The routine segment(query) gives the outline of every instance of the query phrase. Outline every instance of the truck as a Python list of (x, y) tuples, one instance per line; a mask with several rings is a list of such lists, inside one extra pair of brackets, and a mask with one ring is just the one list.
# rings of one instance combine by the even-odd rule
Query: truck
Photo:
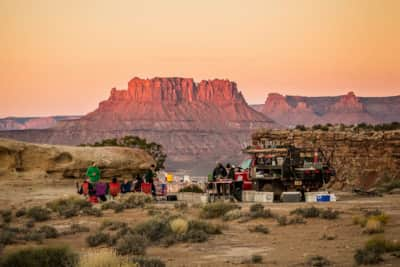
[(329, 161), (323, 152), (321, 148), (312, 148), (314, 149), (296, 147), (292, 145), (287, 146), (251, 147), (244, 150), (250, 157), (242, 163), (235, 174), (235, 180), (243, 181), (243, 190), (251, 190), (273, 192), (275, 199), (279, 199), (282, 192), (287, 191), (299, 191), (303, 193), (310, 191), (316, 191), (330, 181), (331, 177), (335, 175), (335, 171), (330, 165)]

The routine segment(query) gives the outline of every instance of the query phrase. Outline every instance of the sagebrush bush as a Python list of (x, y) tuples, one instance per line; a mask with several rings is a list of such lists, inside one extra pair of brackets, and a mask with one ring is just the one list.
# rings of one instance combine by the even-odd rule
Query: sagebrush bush
[(362, 226), (360, 227), (365, 227), (365, 226), (367, 222), (367, 218), (363, 216), (353, 216), (352, 219), (353, 224), (358, 225)]
[(179, 192), (187, 192), (200, 193), (204, 193), (204, 192), (199, 186), (192, 184), (194, 185), (190, 185), (186, 186), (185, 187), (180, 189)]
[(150, 203), (153, 201), (152, 197), (146, 194), (142, 193), (132, 193), (134, 194), (130, 194), (128, 198), (124, 200), (123, 205), (124, 203), (125, 208), (130, 209), (135, 208), (139, 208), (144, 207), (145, 204)]
[(321, 218), (330, 220), (337, 219), (339, 216), (339, 212), (331, 209), (332, 208), (327, 208), (329, 209), (321, 210), (320, 212), (320, 216)]
[(188, 231), (189, 227), (189, 223), (185, 219), (179, 218), (178, 218), (171, 220), (169, 223), (171, 229), (173, 233), (181, 235), (186, 233)]
[(255, 264), (259, 264), (263, 262), (263, 258), (262, 256), (257, 254), (253, 254), (251, 257), (251, 263)]
[(10, 223), (12, 220), (12, 210), (10, 209), (6, 209), (8, 210), (4, 210), (0, 211), (1, 217), (2, 215), (3, 222), (8, 223)]
[(45, 234), (38, 231), (31, 231), (27, 232), (20, 238), (26, 241), (35, 241), (39, 244), (41, 244), (45, 238)]
[(92, 203), (88, 202), (87, 200), (75, 197), (72, 197), (68, 198), (63, 198), (57, 199), (47, 203), (46, 206), (50, 209), (55, 212), (58, 212), (60, 216), (62, 216), (66, 218), (71, 218), (69, 217), (77, 216), (81, 210), (92, 207)]
[(205, 221), (197, 220), (192, 220), (190, 221), (189, 222), (189, 230), (199, 230), (211, 235), (221, 234), (222, 232), (220, 226), (209, 223)]
[(369, 234), (373, 234), (380, 233), (384, 232), (383, 224), (379, 221), (375, 219), (368, 219), (366, 224), (365, 227), (364, 232)]
[(183, 210), (189, 209), (188, 208), (188, 203), (186, 202), (177, 202), (179, 203), (175, 203), (174, 207), (176, 208), (174, 209)]
[(155, 218), (139, 224), (134, 227), (133, 231), (136, 233), (146, 237), (149, 241), (154, 242), (159, 241), (165, 237), (171, 234), (172, 232), (167, 221), (159, 218)]
[(101, 226), (100, 229), (107, 229), (113, 231), (123, 228), (125, 228), (127, 227), (127, 223), (118, 221), (114, 221), (107, 220), (103, 221)]
[(86, 207), (81, 210), (81, 211), (83, 215), (99, 217), (103, 216), (103, 214), (101, 210), (97, 208), (91, 207)]
[(28, 228), (33, 228), (35, 225), (35, 221), (31, 219), (32, 220), (28, 220), (25, 224), (25, 227)]
[(4, 245), (3, 246), (15, 243), (16, 241), (16, 233), (7, 229), (3, 229), (1, 230), (0, 231), (0, 245)]
[(87, 227), (79, 224), (72, 224), (69, 229), (63, 232), (64, 235), (69, 235), (69, 234), (73, 235), (73, 234), (85, 232), (89, 232), (91, 230)]
[(300, 208), (298, 208), (290, 212), (290, 214), (295, 214), (301, 216), (305, 218), (312, 218), (319, 217), (320, 215), (320, 209), (317, 208), (313, 206), (312, 207)]
[(265, 234), (268, 234), (269, 232), (269, 228), (264, 225), (260, 224), (258, 225), (254, 225), (256, 226), (249, 227), (249, 231), (252, 232), (257, 232)]
[(242, 214), (241, 210), (235, 209), (230, 211), (226, 213), (225, 213), (222, 219), (225, 221), (229, 221), (234, 220), (241, 218), (243, 214)]
[(101, 209), (104, 210), (110, 209), (114, 210), (115, 214), (116, 213), (122, 212), (125, 208), (125, 205), (123, 203), (112, 201), (108, 202), (107, 202), (103, 204), (102, 203)]
[(47, 209), (39, 206), (35, 206), (27, 210), (27, 216), (38, 222), (49, 220), (51, 212)]
[(139, 267), (165, 267), (166, 265), (164, 262), (159, 259), (154, 258), (142, 257), (133, 257), (131, 261)]
[(146, 240), (144, 236), (136, 234), (127, 234), (117, 241), (116, 248), (115, 247), (117, 254), (122, 255), (144, 255), (146, 250)]
[(201, 211), (200, 216), (205, 219), (210, 219), (222, 217), (228, 212), (235, 209), (240, 209), (240, 206), (237, 205), (232, 203), (218, 202), (213, 202), (215, 203), (210, 203), (204, 206)]
[(17, 210), (15, 214), (16, 217), (21, 217), (26, 215), (26, 208), (21, 208)]
[(102, 244), (106, 244), (110, 238), (110, 235), (106, 233), (100, 232), (98, 232), (88, 236), (86, 239), (87, 244), (91, 247), (95, 247), (100, 245)]
[(0, 263), (0, 267), (56, 267), (75, 267), (78, 263), (79, 258), (77, 254), (69, 249), (68, 247), (37, 247), (33, 248), (25, 248), (2, 256)]
[(288, 221), (288, 220), (287, 216), (283, 215), (284, 216), (278, 216), (277, 215), (276, 220), (278, 224), (278, 225), (283, 226), (285, 226), (289, 224)]
[(57, 229), (52, 226), (46, 225), (44, 225), (39, 228), (38, 232), (43, 234), (44, 236), (44, 238), (56, 238), (60, 235), (59, 234), (57, 230)]
[(358, 249), (355, 254), (354, 257), (356, 264), (359, 265), (377, 264), (383, 260), (382, 255), (385, 253), (400, 251), (400, 243), (387, 240), (381, 237), (376, 237), (367, 241), (365, 245), (362, 249)]

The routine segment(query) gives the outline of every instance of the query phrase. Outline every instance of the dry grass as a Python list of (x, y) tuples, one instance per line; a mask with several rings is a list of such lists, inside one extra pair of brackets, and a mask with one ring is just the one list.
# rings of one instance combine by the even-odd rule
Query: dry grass
[(114, 250), (108, 249), (102, 249), (100, 250), (93, 250), (89, 252), (82, 255), (80, 259), (78, 267), (133, 267), (137, 265), (129, 262), (127, 257), (118, 256)]
[(383, 224), (378, 220), (371, 218), (369, 220), (368, 218), (364, 231), (365, 233), (372, 234), (380, 233), (384, 232)]
[(177, 218), (170, 221), (170, 227), (173, 233), (181, 235), (181, 234), (185, 234), (188, 230), (189, 226), (188, 221), (185, 220), (181, 218)]

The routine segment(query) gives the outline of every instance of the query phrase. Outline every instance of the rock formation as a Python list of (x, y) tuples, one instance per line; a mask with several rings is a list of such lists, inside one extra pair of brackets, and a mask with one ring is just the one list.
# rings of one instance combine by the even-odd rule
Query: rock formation
[(45, 177), (50, 174), (54, 178), (84, 178), (88, 166), (94, 161), (98, 165), (102, 172), (102, 177), (106, 178), (117, 177), (126, 177), (130, 178), (133, 174), (142, 172), (154, 164), (153, 158), (147, 153), (139, 149), (116, 147), (84, 147), (45, 145), (41, 145), (16, 141), (8, 139), (0, 139), (0, 178), (5, 177), (8, 179), (13, 176), (28, 176), (32, 175)]
[(266, 116), (248, 106), (242, 95), (238, 90), (236, 83), (226, 80), (208, 80), (195, 83), (193, 79), (181, 78), (160, 78), (146, 79), (134, 78), (129, 81), (127, 90), (118, 90), (113, 88), (108, 99), (100, 103), (96, 110), (76, 120), (66, 121), (61, 121), (52, 129), (37, 131), (16, 131), (0, 132), (0, 136), (27, 141), (56, 144), (74, 144), (91, 143), (107, 138), (121, 137), (127, 135), (137, 135), (163, 145), (168, 155), (168, 163), (177, 163), (169, 166), (183, 165), (185, 169), (191, 169), (200, 162), (207, 162), (206, 167), (201, 167), (201, 174), (207, 174), (217, 160), (227, 160), (237, 155), (253, 130), (260, 128), (275, 128), (279, 126)]
[(336, 170), (337, 175), (332, 184), (335, 189), (350, 188), (353, 186), (369, 188), (389, 179), (400, 179), (400, 131), (367, 131), (363, 132), (343, 131), (309, 131), (287, 130), (276, 131), (262, 130), (253, 134), (253, 139), (256, 143), (263, 138), (271, 140), (280, 145), (294, 145), (298, 147), (309, 148), (321, 148)]
[(364, 122), (373, 124), (380, 123), (388, 123), (400, 120), (400, 96), (386, 97), (357, 97), (352, 91), (345, 95), (332, 97), (314, 97), (292, 96), (285, 96), (275, 93), (269, 95), (264, 105), (257, 105), (253, 107), (283, 125), (287, 126), (304, 125), (310, 126), (316, 124), (336, 123), (353, 124)]
[(0, 131), (14, 130), (37, 129), (45, 129), (50, 128), (55, 126), (58, 121), (76, 119), (80, 116), (52, 116), (50, 117), (12, 117), (0, 119)]

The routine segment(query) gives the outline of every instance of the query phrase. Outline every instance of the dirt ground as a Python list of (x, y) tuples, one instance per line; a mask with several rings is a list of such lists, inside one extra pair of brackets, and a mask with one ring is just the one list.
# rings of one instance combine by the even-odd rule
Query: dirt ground
[[(241, 262), (255, 254), (263, 255), (264, 262), (261, 266), (301, 266), (309, 256), (318, 255), (325, 257), (336, 266), (354, 266), (353, 256), (356, 249), (360, 248), (373, 236), (362, 233), (362, 227), (352, 224), (352, 216), (361, 215), (364, 209), (380, 209), (390, 216), (389, 223), (385, 226), (384, 237), (393, 240), (400, 240), (400, 195), (387, 195), (371, 198), (355, 196), (349, 193), (337, 192), (338, 201), (331, 203), (273, 203), (263, 205), (277, 215), (287, 215), (295, 208), (313, 205), (322, 208), (330, 207), (341, 212), (337, 220), (311, 219), (306, 219), (306, 224), (279, 226), (274, 218), (257, 219), (242, 223), (235, 221), (225, 222), (220, 219), (214, 219), (209, 221), (223, 226), (223, 234), (212, 236), (206, 243), (181, 243), (168, 247), (151, 247), (147, 249), (147, 255), (160, 258), (169, 266), (247, 266)], [(75, 195), (74, 181), (67, 181), (50, 184), (46, 181), (41, 184), (32, 185), (29, 181), (25, 181), (20, 184), (7, 182), (1, 180), (0, 209), (9, 208), (17, 209), (45, 203), (53, 199)], [(104, 211), (103, 217), (98, 218), (86, 216), (80, 216), (69, 219), (63, 219), (55, 216), (51, 221), (43, 222), (36, 225), (51, 225), (61, 231), (73, 223), (85, 224), (90, 227), (92, 233), (106, 219), (123, 221), (133, 225), (150, 218), (146, 209), (130, 209), (120, 213), (115, 213), (111, 210)], [(85, 237), (90, 233), (82, 233), (73, 235), (63, 236), (56, 239), (46, 239), (43, 244), (67, 244), (77, 251), (84, 252), (89, 249), (85, 243)], [(174, 207), (174, 203), (160, 202), (152, 205), (153, 209), (169, 210), (173, 213), (180, 213)], [(248, 227), (257, 224), (263, 224), (269, 228), (270, 234), (255, 233), (249, 232)], [(400, 258), (388, 257), (378, 266), (400, 266)], [(188, 218), (198, 218), (200, 209), (195, 206), (182, 214)], [(34, 243), (12, 245), (5, 247), (5, 252), (24, 246), (38, 244)], [(13, 218), (12, 225), (19, 226), (26, 222), (25, 218)], [(250, 204), (241, 202), (242, 210), (248, 211)], [(323, 235), (334, 236), (333, 240), (322, 239)]]

